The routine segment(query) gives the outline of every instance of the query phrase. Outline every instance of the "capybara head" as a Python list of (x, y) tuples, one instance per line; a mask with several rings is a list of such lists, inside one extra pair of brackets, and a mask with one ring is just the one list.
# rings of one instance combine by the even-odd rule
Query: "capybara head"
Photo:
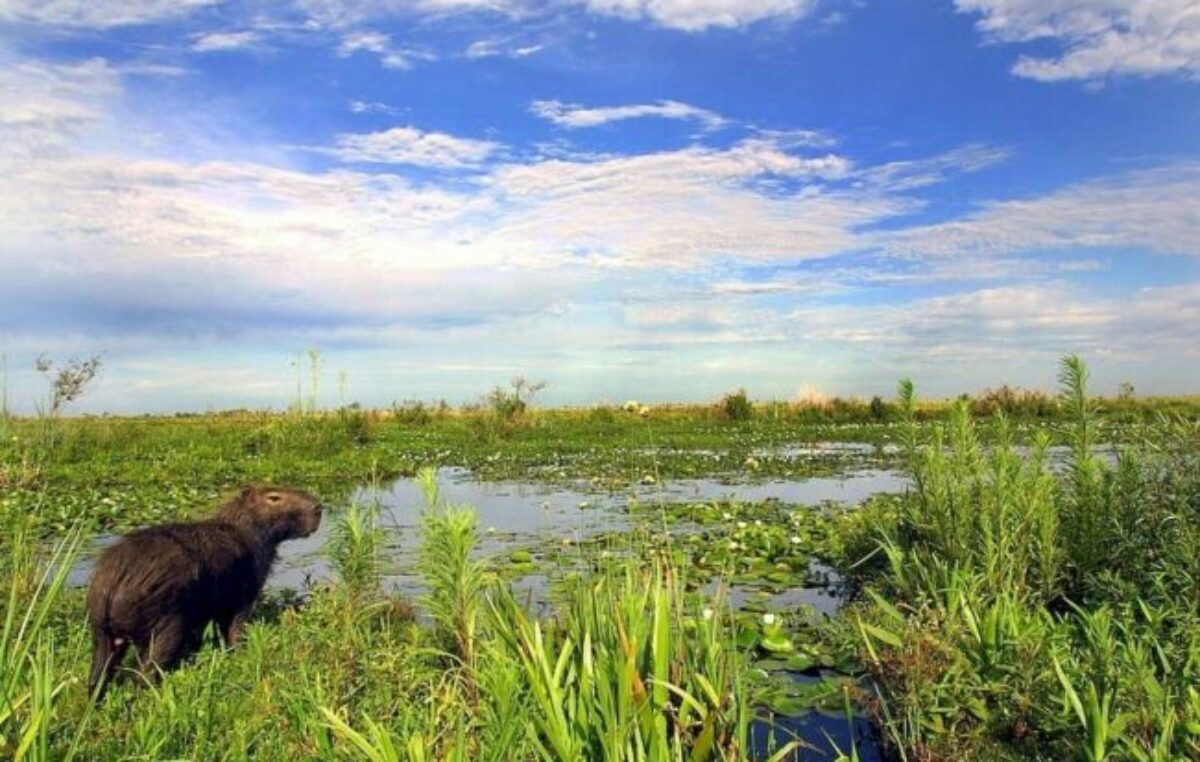
[(309, 493), (284, 487), (247, 485), (239, 493), (221, 507), (218, 513), (223, 518), (251, 526), (278, 541), (310, 536), (318, 528), (323, 508), (320, 502)]

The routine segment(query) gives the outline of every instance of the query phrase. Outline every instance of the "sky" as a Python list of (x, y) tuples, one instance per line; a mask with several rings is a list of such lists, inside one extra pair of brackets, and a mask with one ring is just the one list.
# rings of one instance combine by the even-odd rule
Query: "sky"
[(1094, 392), (1111, 393), (1124, 381), (1143, 394), (1200, 393), (1200, 0), (69, 0), (0, 0), (0, 388), (10, 409), (29, 411), (47, 388), (34, 362), (102, 355), (104, 372), (74, 412), (159, 412), (286, 406), (296, 398), (298, 354), (319, 351), (321, 403), (382, 405), (414, 398), (468, 402), (516, 375), (549, 382), (539, 400), (550, 404), (711, 399), (740, 386), (757, 399), (792, 399), (798, 394), (887, 395), (907, 376), (925, 396), (945, 396), (1008, 384), (1052, 389), (1059, 357), (1077, 351), (1092, 365)]

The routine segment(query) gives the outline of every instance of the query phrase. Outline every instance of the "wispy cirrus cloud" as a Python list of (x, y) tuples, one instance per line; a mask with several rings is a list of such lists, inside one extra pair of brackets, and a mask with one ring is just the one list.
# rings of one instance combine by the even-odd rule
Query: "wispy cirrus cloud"
[(1012, 68), (1018, 76), (1049, 82), (1068, 80), (1097, 80), (1117, 76), (1145, 76), (1176, 74), (1194, 77), (1200, 76), (1200, 14), (1193, 0), (954, 0), (959, 11), (980, 15), (977, 26), (990, 40), (1007, 43), (1021, 43), (1039, 40), (1056, 40), (1066, 48), (1057, 56), (1022, 55)]
[(395, 115), (400, 113), (400, 109), (388, 104), (377, 101), (373, 101), (356, 99), (349, 102), (348, 107), (351, 112), (355, 114), (376, 114)]
[(1166, 166), (1129, 172), (1071, 185), (1049, 193), (1025, 199), (993, 201), (958, 219), (912, 227), (881, 236), (881, 242), (892, 252), (915, 256), (1007, 255), (1012, 253), (1072, 248), (1140, 248), (1167, 254), (1200, 255), (1200, 162), (1178, 162)]
[(253, 30), (224, 32), (213, 32), (196, 35), (190, 48), (197, 52), (213, 52), (228, 51), (248, 48), (259, 44), (262, 40), (261, 34)]
[(5, 103), (0, 112), (0, 159), (7, 155), (32, 155), (37, 152), (60, 151), (76, 138), (106, 118), (109, 105), (121, 92), (121, 73), (104, 59), (92, 58), (81, 62), (62, 64), (33, 60), (21, 61), (7, 68), (0, 68), (0, 102)]
[(506, 39), (486, 38), (472, 42), (463, 52), (464, 57), (474, 60), (490, 58), (501, 56), (516, 59), (528, 57), (544, 50), (545, 46), (541, 44), (532, 44), (520, 45)]
[(426, 51), (397, 46), (393, 44), (389, 35), (373, 31), (357, 31), (342, 36), (337, 48), (338, 56), (347, 57), (359, 52), (367, 52), (377, 55), (385, 68), (394, 69), (410, 69), (416, 61), (427, 61), (435, 59), (432, 54)]
[(590, 107), (553, 100), (536, 100), (530, 106), (530, 112), (557, 125), (569, 128), (582, 128), (595, 127), (618, 121), (645, 118), (654, 118), (693, 121), (699, 122), (706, 129), (717, 129), (727, 124), (728, 120), (712, 111), (674, 100), (661, 100), (654, 103), (601, 107)]
[(202, 8), (218, 5), (225, 0), (4, 0), (0, 5), (0, 20), (54, 26), (102, 29), (151, 23), (181, 18)]

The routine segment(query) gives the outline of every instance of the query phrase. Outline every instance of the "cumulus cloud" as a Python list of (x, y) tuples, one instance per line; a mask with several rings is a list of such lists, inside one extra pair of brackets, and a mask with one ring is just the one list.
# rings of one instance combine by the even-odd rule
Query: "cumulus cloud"
[(444, 133), (423, 131), (406, 125), (374, 133), (350, 133), (337, 135), (334, 148), (316, 149), (350, 163), (367, 163), (404, 164), (449, 169), (477, 166), (502, 147), (496, 142), (458, 137)]
[(813, 0), (583, 0), (588, 8), (596, 13), (630, 19), (647, 19), (663, 26), (690, 32), (698, 32), (714, 27), (735, 28), (770, 19), (793, 20), (807, 15), (818, 4)]
[(256, 31), (240, 31), (238, 32), (216, 32), (199, 35), (195, 37), (191, 47), (195, 52), (211, 52), (235, 50), (253, 46), (261, 41), (261, 36)]
[(591, 108), (554, 100), (536, 100), (529, 107), (532, 113), (557, 125), (569, 128), (594, 127), (616, 121), (648, 117), (679, 120), (692, 120), (700, 123), (707, 129), (718, 129), (726, 124), (727, 120), (715, 112), (673, 100), (660, 100), (653, 104), (644, 104)]
[(1092, 80), (1121, 75), (1146, 76), (1167, 74), (1200, 75), (1200, 14), (1193, 0), (954, 0), (959, 11), (980, 15), (977, 27), (991, 40), (1007, 43), (1021, 43), (1039, 40), (1056, 40), (1064, 46), (1063, 53), (1054, 57), (1024, 55), (1019, 58), (1013, 69), (1016, 75), (1043, 81)]

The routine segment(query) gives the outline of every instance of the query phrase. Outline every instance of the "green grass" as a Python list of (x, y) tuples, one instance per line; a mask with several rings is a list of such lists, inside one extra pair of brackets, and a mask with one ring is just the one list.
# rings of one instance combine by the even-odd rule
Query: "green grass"
[(860, 650), (879, 688), (871, 700), (899, 755), (915, 759), (1112, 759), (1167, 760), (1200, 758), (1200, 565), (1200, 429), (1194, 420), (1164, 417), (1150, 426), (1110, 464), (1095, 453), (1104, 425), (1086, 392), (1087, 368), (1073, 356), (1062, 363), (1060, 405), (1067, 415), (1069, 456), (1062, 475), (1051, 474), (1045, 458), (1049, 437), (1040, 437), (1027, 457), (1016, 454), (1003, 417), (993, 422), (993, 447), (981, 447), (979, 427), (962, 404), (927, 437), (915, 424), (911, 386), (902, 385), (907, 464), (914, 487), (894, 512), (878, 516), (873, 526), (844, 526), (848, 534), (875, 533), (883, 562), (862, 575), (870, 588), (857, 614)]
[[(334, 499), (373, 477), (413, 476), (423, 466), (462, 466), (482, 477), (547, 480), (588, 479), (610, 486), (634, 485), (649, 475), (659, 478), (714, 476), (801, 477), (838, 471), (846, 461), (781, 458), (760, 451), (787, 444), (832, 440), (889, 443), (899, 438), (899, 405), (836, 399), (827, 403), (758, 403), (734, 395), (710, 406), (654, 406), (646, 416), (616, 408), (527, 410), (505, 417), (486, 409), (462, 410), (428, 406), (380, 411), (349, 409), (308, 414), (248, 412), (169, 417), (0, 418), (0, 513), (30, 515), (49, 532), (63, 531), (82, 519), (91, 530), (120, 529), (206, 510), (219, 493), (244, 482), (270, 480), (311, 488)], [(1098, 415), (1110, 423), (1109, 438), (1128, 440), (1161, 411), (1200, 416), (1200, 398), (1144, 399), (1100, 401)], [(1043, 417), (1016, 407), (1011, 433), (1017, 441), (1030, 442), (1042, 431), (1054, 431), (1069, 422), (1069, 411), (1057, 401)], [(954, 404), (922, 403), (913, 413), (923, 426), (953, 416)], [(876, 459), (890, 462), (881, 449)]]
[(741, 682), (750, 652), (739, 646), (733, 614), (719, 602), (689, 595), (669, 553), (635, 562), (611, 562), (576, 588), (554, 616), (534, 619), (473, 553), (478, 540), (471, 509), (443, 505), (429, 471), (421, 478), (429, 494), (422, 538), (430, 626), (416, 624), (409, 603), (382, 592), (361, 569), (378, 568), (380, 544), (363, 539), (375, 531), (370, 509), (344, 511), (334, 535), (340, 582), (313, 590), (302, 607), (269, 600), (233, 652), (208, 647), (154, 686), (144, 687), (132, 676), (120, 681), (94, 712), (83, 685), (88, 649), (79, 592), (62, 589), (63, 576), (79, 539), (71, 537), (44, 558), (24, 550), (39, 546), (26, 540), (7, 548), (11, 590), (5, 604), (3, 708), (0, 718), (0, 752), (17, 759), (65, 759), (76, 752), (85, 759), (494, 759), (733, 760), (746, 758), (752, 693)]
[[(1200, 757), (1200, 401), (1089, 398), (1084, 365), (1068, 360), (1056, 398), (999, 391), (949, 403), (920, 403), (908, 384), (896, 402), (834, 400), (803, 405), (755, 404), (735, 394), (714, 405), (506, 411), (409, 405), (385, 412), (242, 413), (170, 418), (94, 418), (42, 421), (0, 417), (0, 759), (738, 760), (749, 755), (749, 724), (767, 711), (869, 712), (881, 724), (898, 759), (1170, 760)], [(83, 683), (90, 655), (81, 591), (65, 588), (62, 573), (92, 534), (206, 512), (225, 489), (263, 479), (314, 489), (336, 507), (328, 552), (336, 580), (298, 596), (268, 595), (235, 651), (207, 648), (152, 688), (122, 679), (94, 710)], [(557, 540), (483, 560), (474, 511), (442, 500), (431, 466), (462, 465), (485, 477), (546, 481), (585, 480), (600, 488), (691, 476), (737, 480), (833, 474), (863, 463), (905, 469), (913, 485), (905, 495), (879, 496), (856, 508), (728, 501), (630, 506), (633, 529), (565, 547)], [(384, 589), (389, 559), (378, 503), (350, 503), (355, 486), (418, 473), (425, 490), (419, 569), (428, 593), (414, 604)], [(774, 604), (772, 596), (809, 582), (814, 559), (837, 567), (859, 594), (843, 615), (830, 621)], [(784, 459), (772, 447), (827, 439), (880, 444), (874, 453)], [(504, 581), (530, 571), (550, 575), (553, 609), (527, 611)], [(807, 684), (779, 678), (781, 669), (823, 676)], [(1063, 471), (1051, 469), (1051, 446), (1070, 450)], [(803, 756), (780, 731), (778, 754)], [(1112, 442), (1122, 449), (1112, 465), (1099, 449)], [(739, 609), (728, 603), (731, 584), (746, 596)]]

